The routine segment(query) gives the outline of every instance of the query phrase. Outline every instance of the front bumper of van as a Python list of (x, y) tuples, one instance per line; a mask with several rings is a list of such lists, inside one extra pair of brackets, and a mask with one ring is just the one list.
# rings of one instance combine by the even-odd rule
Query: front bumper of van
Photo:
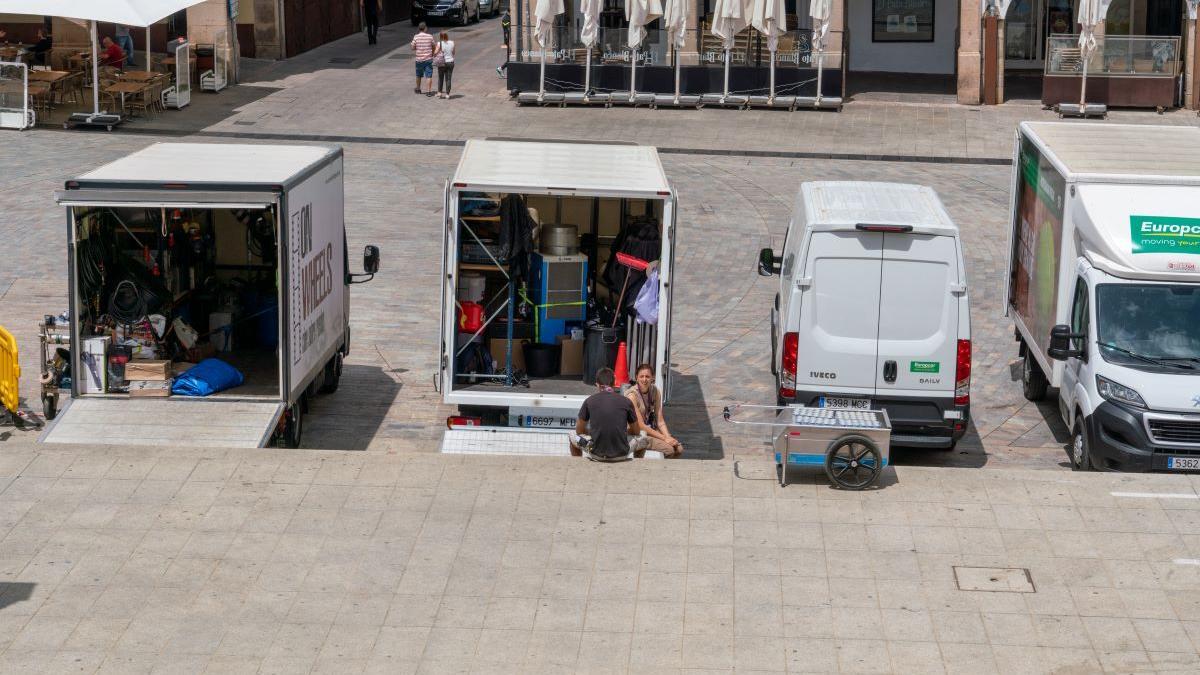
[[(872, 408), (886, 410), (892, 425), (891, 446), (898, 447), (941, 449), (951, 448), (965, 435), (970, 417), (970, 406), (956, 406), (952, 397), (914, 398), (889, 397), (885, 398), (872, 397)], [(826, 396), (827, 392), (797, 391), (796, 397), (788, 402), (817, 407), (820, 396)]]
[[(1200, 447), (1169, 446), (1155, 442), (1147, 432), (1146, 415), (1154, 416), (1158, 413), (1135, 410), (1105, 400), (1084, 422), (1084, 429), (1088, 436), (1088, 446), (1095, 467), (1102, 470), (1130, 472), (1169, 471), (1168, 463), (1171, 457), (1191, 457), (1200, 456)], [(1200, 416), (1196, 416), (1197, 424), (1200, 424)]]

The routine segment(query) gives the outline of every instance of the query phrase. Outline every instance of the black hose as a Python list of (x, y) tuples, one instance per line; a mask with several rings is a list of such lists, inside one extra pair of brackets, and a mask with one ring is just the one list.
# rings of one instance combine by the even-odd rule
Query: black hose
[(118, 283), (111, 296), (108, 306), (108, 314), (122, 324), (129, 325), (137, 322), (147, 315), (147, 308), (145, 299), (137, 286), (131, 280), (123, 280)]

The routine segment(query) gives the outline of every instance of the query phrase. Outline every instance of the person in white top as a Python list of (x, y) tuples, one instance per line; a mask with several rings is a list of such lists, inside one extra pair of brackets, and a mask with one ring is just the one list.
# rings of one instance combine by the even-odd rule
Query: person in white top
[(450, 95), (455, 58), (455, 42), (450, 39), (447, 32), (442, 31), (439, 36), (439, 41), (435, 49), (434, 64), (437, 68), (438, 80), (438, 98), (449, 99)]

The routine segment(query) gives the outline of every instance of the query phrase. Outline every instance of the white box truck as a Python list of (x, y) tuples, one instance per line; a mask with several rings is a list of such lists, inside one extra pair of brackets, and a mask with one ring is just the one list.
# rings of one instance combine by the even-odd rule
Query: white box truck
[(1006, 299), (1007, 314), (1013, 319), (1023, 361), (1022, 381), (1025, 398), (1035, 401), (1045, 397), (1048, 387), (1056, 387), (1058, 409), (1071, 434), (1068, 456), (1075, 470), (1200, 471), (1200, 182), (1200, 128), (1029, 122), (1019, 125), (1015, 149)]
[[(341, 147), (313, 146), (158, 143), (68, 181), (55, 198), (67, 213), (72, 398), (42, 436), (45, 442), (127, 445), (166, 445), (258, 447), (277, 439), (292, 447), (299, 445), (308, 396), (336, 390), (349, 346), (349, 284), (369, 280), (378, 267), (379, 249), (366, 246), (363, 276), (349, 273), (343, 213), (343, 160)], [(195, 361), (212, 356), (233, 366), (243, 375), (243, 384), (209, 396), (138, 396), (138, 388), (121, 386), (125, 368), (167, 380)]]
[[(584, 399), (596, 391), (592, 377), (599, 366), (614, 367), (619, 342), (626, 341), (630, 377), (639, 364), (651, 363), (664, 401), (670, 399), (669, 356), (676, 200), (655, 148), (631, 144), (468, 140), (454, 174), (446, 181), (439, 351), (439, 371), (434, 379), (445, 404), (458, 407), (461, 415), (450, 418), (442, 452), (568, 454), (567, 434)], [(632, 308), (635, 297), (652, 300), (658, 309), (657, 322), (639, 323)], [(620, 315), (615, 321), (607, 306)]]
[(959, 232), (934, 190), (925, 186), (878, 182), (828, 181), (801, 184), (781, 255), (768, 248), (760, 251), (759, 274), (779, 274), (780, 284), (771, 313), (772, 372), (776, 375), (778, 404), (886, 410), (892, 423), (892, 445), (941, 449), (952, 449), (968, 428), (970, 409), (971, 334), (966, 277)]

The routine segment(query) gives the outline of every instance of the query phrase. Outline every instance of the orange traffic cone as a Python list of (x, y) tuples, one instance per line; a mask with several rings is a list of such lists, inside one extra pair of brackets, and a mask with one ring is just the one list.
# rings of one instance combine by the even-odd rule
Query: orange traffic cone
[(628, 362), (626, 341), (621, 341), (617, 350), (616, 363), (614, 364), (615, 382), (615, 386), (623, 386), (629, 382), (629, 371), (627, 363)]

